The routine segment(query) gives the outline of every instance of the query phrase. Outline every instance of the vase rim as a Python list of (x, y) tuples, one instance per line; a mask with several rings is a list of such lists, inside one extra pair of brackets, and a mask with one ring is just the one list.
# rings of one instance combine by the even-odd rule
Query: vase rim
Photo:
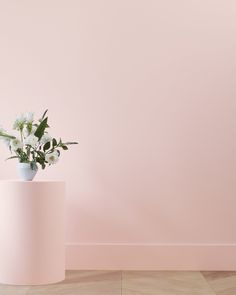
[[(18, 162), (17, 165), (23, 167), (21, 166), (26, 167), (31, 167), (31, 163)], [(38, 170), (38, 166), (36, 164), (36, 169), (31, 169), (34, 170)]]

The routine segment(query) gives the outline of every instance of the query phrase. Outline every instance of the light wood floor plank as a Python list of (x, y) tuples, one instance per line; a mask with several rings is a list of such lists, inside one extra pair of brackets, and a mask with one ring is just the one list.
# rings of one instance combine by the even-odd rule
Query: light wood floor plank
[(236, 276), (236, 271), (203, 271), (201, 272), (205, 279), (209, 282), (209, 281), (213, 281), (219, 279), (235, 276)]
[(236, 295), (236, 272), (202, 272), (180, 271), (92, 271), (67, 271), (65, 281), (57, 284), (42, 286), (18, 286), (0, 285), (0, 295), (77, 295), (151, 295)]
[(228, 271), (230, 272), (215, 271), (211, 271), (213, 272), (202, 272), (202, 274), (208, 283), (214, 291), (215, 291), (216, 295), (236, 295), (236, 272)]
[(149, 295), (216, 295), (203, 278), (200, 272), (194, 272), (172, 271), (167, 272), (149, 271), (124, 271), (122, 274), (122, 295), (138, 294)]
[(0, 295), (26, 295), (30, 287), (26, 286), (16, 286), (6, 285), (0, 284)]
[(27, 294), (28, 295), (77, 295), (75, 294), (82, 295), (121, 295), (121, 271), (68, 271), (66, 274), (66, 280), (61, 283), (43, 286), (31, 286)]

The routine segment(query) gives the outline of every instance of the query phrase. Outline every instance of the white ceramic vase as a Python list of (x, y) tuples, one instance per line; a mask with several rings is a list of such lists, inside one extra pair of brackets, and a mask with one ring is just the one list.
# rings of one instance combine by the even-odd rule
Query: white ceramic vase
[(28, 181), (32, 181), (36, 174), (37, 174), (38, 169), (37, 165), (33, 170), (31, 167), (30, 163), (18, 163), (17, 167), (18, 173), (21, 179), (21, 180)]

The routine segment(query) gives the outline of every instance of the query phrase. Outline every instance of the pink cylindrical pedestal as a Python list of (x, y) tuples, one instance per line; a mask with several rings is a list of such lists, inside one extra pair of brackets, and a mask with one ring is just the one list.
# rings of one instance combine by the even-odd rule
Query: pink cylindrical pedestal
[(6, 284), (27, 285), (36, 285), (53, 283), (64, 280), (65, 275), (64, 220), (64, 209), (65, 183), (61, 181), (34, 181), (30, 182), (24, 181), (12, 181), (0, 181), (0, 283)]

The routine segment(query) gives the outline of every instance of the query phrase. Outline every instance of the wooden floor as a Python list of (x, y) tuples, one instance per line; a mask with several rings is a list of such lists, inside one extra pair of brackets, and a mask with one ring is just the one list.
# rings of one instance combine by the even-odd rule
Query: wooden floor
[(57, 284), (42, 286), (16, 286), (0, 285), (0, 295), (39, 295), (43, 294), (48, 295), (135, 295), (236, 295), (236, 272), (194, 272), (172, 271), (86, 271), (67, 271), (66, 276), (66, 280)]

